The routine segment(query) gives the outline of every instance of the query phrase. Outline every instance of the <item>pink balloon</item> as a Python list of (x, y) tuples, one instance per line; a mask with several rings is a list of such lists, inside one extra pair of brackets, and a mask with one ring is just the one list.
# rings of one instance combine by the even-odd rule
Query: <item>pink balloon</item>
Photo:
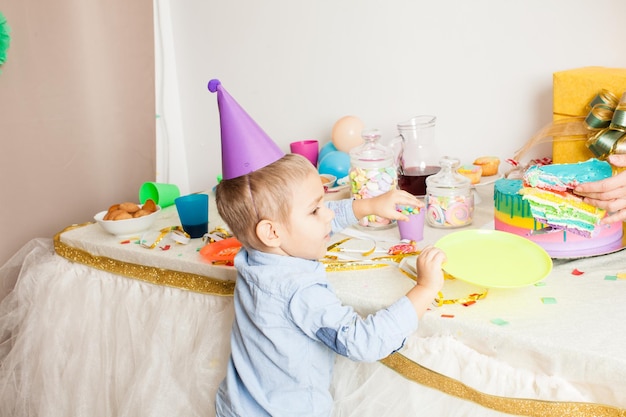
[(364, 124), (357, 116), (344, 116), (337, 121), (333, 126), (331, 139), (337, 150), (348, 153), (350, 150), (364, 142), (361, 134), (364, 128)]

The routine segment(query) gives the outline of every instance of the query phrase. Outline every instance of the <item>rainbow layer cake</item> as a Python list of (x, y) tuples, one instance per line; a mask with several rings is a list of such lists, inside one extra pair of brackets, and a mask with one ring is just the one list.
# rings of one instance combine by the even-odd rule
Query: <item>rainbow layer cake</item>
[(612, 168), (607, 162), (593, 159), (584, 162), (569, 164), (557, 164), (542, 166), (535, 165), (528, 168), (523, 177), (524, 187), (520, 192), (529, 203), (533, 217), (539, 221), (554, 229), (565, 230), (587, 237), (594, 235), (601, 219), (606, 215), (606, 211), (586, 203), (572, 192), (578, 184), (606, 179), (612, 175)]
[[(566, 258), (599, 255), (622, 249), (622, 222), (605, 225), (601, 225), (597, 223), (604, 213), (600, 211), (595, 214), (581, 214), (586, 210), (582, 210), (574, 204), (570, 204), (566, 197), (559, 200), (555, 197), (549, 203), (547, 196), (535, 197), (536, 202), (532, 202), (528, 196), (534, 193), (533, 187), (525, 187), (522, 179), (501, 179), (495, 182), (494, 195), (494, 219), (495, 229), (519, 235), (537, 243), (553, 258)], [(562, 220), (579, 215), (584, 219), (567, 222)], [(544, 205), (551, 209), (533, 210), (533, 205)], [(553, 210), (562, 212), (560, 217), (552, 214), (548, 215)], [(580, 179), (573, 179), (570, 185), (575, 181), (580, 181)], [(558, 210), (554, 208), (558, 206), (563, 206)], [(543, 193), (543, 189), (536, 192)], [(589, 228), (590, 223), (595, 226)], [(523, 191), (528, 194), (522, 195)]]

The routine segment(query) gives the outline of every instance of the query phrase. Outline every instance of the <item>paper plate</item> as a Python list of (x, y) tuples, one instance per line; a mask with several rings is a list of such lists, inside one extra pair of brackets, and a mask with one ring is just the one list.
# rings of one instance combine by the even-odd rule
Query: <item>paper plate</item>
[(472, 185), (475, 187), (478, 187), (495, 183), (497, 180), (503, 178), (504, 174), (498, 173), (497, 174), (490, 176), (485, 177), (481, 177), (480, 182), (476, 184)]
[(547, 277), (552, 269), (552, 260), (546, 251), (534, 242), (514, 234), (493, 230), (474, 229), (454, 232), (440, 239), (435, 245), (446, 253), (447, 260), (442, 267), (446, 272), (458, 279), (480, 286), (488, 288), (515, 288), (531, 285)]
[(234, 237), (221, 240), (206, 245), (199, 251), (201, 256), (206, 260), (212, 262), (233, 262), (236, 255), (242, 246), (242, 244)]

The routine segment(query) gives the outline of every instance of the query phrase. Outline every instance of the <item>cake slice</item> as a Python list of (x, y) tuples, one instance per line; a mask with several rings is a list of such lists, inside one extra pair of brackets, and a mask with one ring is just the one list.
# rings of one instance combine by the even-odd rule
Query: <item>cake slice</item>
[(612, 173), (612, 167), (607, 162), (594, 159), (588, 161), (570, 164), (557, 164), (541, 166), (532, 166), (525, 173), (523, 179), (523, 187), (520, 191), (524, 199), (528, 201), (533, 217), (538, 221), (556, 230), (566, 230), (587, 237), (592, 237), (600, 220), (605, 216), (606, 211), (586, 203), (579, 197), (572, 193), (573, 188), (582, 183), (596, 181), (610, 177)]
[(547, 190), (558, 191), (567, 191), (569, 192), (579, 184), (589, 182), (593, 182), (607, 178), (612, 175), (612, 167), (608, 162), (595, 159), (590, 159), (584, 162), (565, 164), (537, 165), (529, 167), (526, 171), (523, 178), (525, 187), (533, 187)]

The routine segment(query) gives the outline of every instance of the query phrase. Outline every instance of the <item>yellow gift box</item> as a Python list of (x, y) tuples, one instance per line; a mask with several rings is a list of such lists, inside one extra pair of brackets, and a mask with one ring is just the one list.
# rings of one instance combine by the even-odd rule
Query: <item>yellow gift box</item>
[[(595, 96), (603, 90), (607, 90), (619, 99), (626, 90), (626, 69), (592, 66), (558, 72), (553, 73), (553, 121), (574, 117), (585, 117), (589, 111), (588, 105)], [(554, 163), (571, 163), (584, 161), (595, 156), (586, 146), (586, 136), (563, 136), (553, 138), (553, 154), (552, 158)]]

